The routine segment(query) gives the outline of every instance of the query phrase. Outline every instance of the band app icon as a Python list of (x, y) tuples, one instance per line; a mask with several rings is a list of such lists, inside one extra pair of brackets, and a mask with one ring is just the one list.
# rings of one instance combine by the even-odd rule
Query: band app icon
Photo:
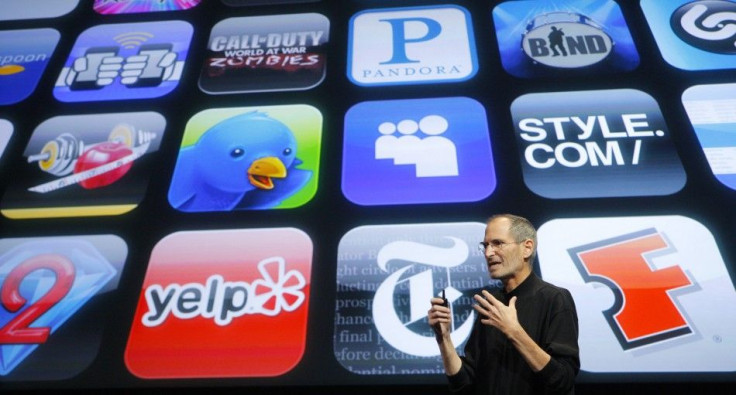
[(516, 99), (511, 106), (525, 183), (535, 194), (552, 199), (665, 195), (676, 193), (685, 185), (686, 175), (657, 102), (649, 94), (633, 89), (539, 93), (524, 95)]
[(24, 0), (3, 0), (3, 11), (0, 15), (0, 21), (9, 20), (23, 20), (28, 19), (51, 18), (58, 17), (67, 14), (79, 5), (79, 0), (35, 0), (31, 2)]
[(520, 77), (531, 77), (606, 73), (632, 70), (638, 66), (639, 58), (636, 48), (621, 10), (614, 0), (529, 0), (503, 2), (494, 8), (493, 16), (497, 39), (504, 68), (511, 74)]
[(114, 235), (94, 235), (65, 237), (0, 239), (0, 358), (0, 375), (4, 381), (59, 380), (73, 377), (85, 369), (95, 358), (101, 339), (106, 305), (94, 302), (103, 298), (102, 294), (116, 289), (127, 254), (127, 246), (123, 240)]
[(451, 336), (456, 348), (461, 349), (470, 334), (475, 318), (472, 296), (492, 284), (482, 255), (476, 246), (486, 227), (481, 223), (437, 223), (427, 224), (364, 226), (353, 229), (343, 236), (338, 247), (337, 282), (334, 341), (334, 354), (339, 363), (350, 372), (363, 375), (397, 375), (442, 374), (444, 370), (434, 335), (427, 321), (427, 311), (431, 297), (444, 294), (452, 313)]
[(43, 122), (35, 129), (24, 152), (22, 173), (18, 175), (16, 182), (8, 187), (2, 201), (2, 214), (13, 219), (102, 215), (119, 215), (133, 210), (144, 197), (150, 175), (155, 168), (151, 154), (158, 150), (165, 129), (166, 121), (160, 114), (153, 112), (138, 112), (54, 117)]
[(343, 193), (352, 202), (363, 205), (377, 205), (479, 201), (488, 197), (497, 186), (486, 113), (482, 105), (473, 99), (462, 97), (419, 99), (361, 102), (349, 109), (345, 116), (342, 182)]
[(125, 362), (130, 372), (141, 378), (248, 377), (278, 376), (290, 370), (301, 360), (305, 348), (313, 243), (307, 234), (295, 228), (176, 232), (162, 239), (154, 248), (144, 281), (125, 353)]
[(306, 105), (272, 106), (213, 109), (200, 112), (190, 119), (187, 125), (168, 194), (169, 204), (178, 210), (188, 212), (293, 208), (307, 203), (316, 193), (319, 170), (322, 124), (322, 115), (316, 108)]
[(736, 333), (736, 291), (714, 239), (709, 230), (695, 220), (680, 216), (563, 219), (546, 222), (539, 230), (539, 256), (541, 273), (544, 279), (570, 290), (577, 306), (580, 323), (581, 368), (585, 371), (597, 373), (646, 372), (708, 372), (736, 370), (736, 341), (731, 334)]
[(699, 142), (712, 172), (721, 183), (731, 189), (736, 190), (736, 131), (736, 83), (726, 84), (696, 85), (686, 90), (682, 96), (682, 101)]
[(199, 87), (207, 93), (218, 94), (267, 91), (302, 90), (311, 88), (319, 84), (324, 79), (327, 60), (325, 47), (329, 40), (329, 20), (319, 13), (228, 18), (214, 25), (209, 39), (206, 58), (199, 80)]
[(141, 0), (95, 0), (93, 7), (96, 12), (102, 14), (115, 14), (140, 13), (170, 11), (185, 10), (197, 6), (202, 0), (171, 0), (163, 1)]
[(348, 39), (348, 77), (353, 83), (363, 86), (371, 86), (457, 82), (468, 80), (478, 72), (477, 58), (470, 14), (465, 8), (453, 5), (431, 6), (362, 10), (350, 19)]
[(731, 0), (673, 0), (664, 2), (655, 0), (641, 0), (641, 7), (663, 57), (672, 66), (686, 70), (736, 69), (736, 7), (736, 2)]
[(163, 96), (174, 90), (178, 84), (184, 67), (193, 31), (192, 25), (183, 21), (151, 22), (102, 25), (91, 27), (80, 34), (56, 82), (53, 94), (59, 101), (68, 102), (98, 101), (153, 98)]
[(0, 85), (0, 105), (14, 104), (23, 100), (32, 94), (49, 62), (60, 38), (59, 32), (49, 28), (39, 29), (17, 30), (0, 31)]

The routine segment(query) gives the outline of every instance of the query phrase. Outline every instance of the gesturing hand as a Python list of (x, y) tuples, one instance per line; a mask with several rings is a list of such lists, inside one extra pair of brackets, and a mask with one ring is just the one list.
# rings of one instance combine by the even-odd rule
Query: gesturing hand
[(515, 296), (510, 299), (508, 307), (505, 305), (484, 289), (480, 295), (474, 295), (477, 304), (472, 307), (482, 316), (481, 321), (483, 324), (492, 326), (498, 329), (510, 337), (513, 333), (521, 328), (517, 318), (516, 301), (517, 298)]

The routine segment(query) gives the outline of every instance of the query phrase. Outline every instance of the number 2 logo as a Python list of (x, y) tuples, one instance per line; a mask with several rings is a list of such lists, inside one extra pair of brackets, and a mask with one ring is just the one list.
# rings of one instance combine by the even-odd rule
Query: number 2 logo
[[(9, 376), (15, 379), (58, 379), (70, 377), (86, 365), (72, 362), (92, 360), (97, 351), (67, 356), (52, 339), (54, 332), (72, 317), (80, 313), (80, 309), (94, 296), (116, 286), (127, 250), (124, 241), (115, 235), (23, 239), (0, 239), (0, 376)], [(52, 355), (56, 358), (69, 358), (67, 371), (51, 373), (54, 369), (44, 369), (44, 358), (40, 357), (28, 362), (34, 368), (16, 370), (38, 347), (44, 347), (44, 356)], [(67, 337), (59, 340), (63, 343), (72, 342), (79, 345), (78, 349), (85, 349), (82, 343), (99, 341), (99, 336), (76, 336), (72, 339)], [(100, 326), (99, 319), (94, 319), (92, 333)]]
[[(73, 284), (76, 269), (71, 261), (60, 255), (45, 254), (25, 260), (11, 271), (0, 289), (0, 300), (4, 308), (11, 313), (17, 313), (23, 306), (29, 306), (0, 329), (0, 344), (37, 343), (45, 343), (51, 330), (48, 326), (32, 328), (31, 324), (52, 308), (67, 295)], [(50, 289), (33, 304), (28, 305), (28, 300), (20, 293), (20, 287), (22, 280), (35, 271), (45, 269), (51, 270), (56, 278)]]

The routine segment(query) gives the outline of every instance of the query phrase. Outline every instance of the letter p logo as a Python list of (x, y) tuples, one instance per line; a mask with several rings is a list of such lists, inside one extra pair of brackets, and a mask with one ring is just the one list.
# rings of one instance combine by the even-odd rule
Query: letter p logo
[[(408, 63), (419, 63), (419, 60), (413, 60), (408, 58), (406, 54), (406, 45), (409, 43), (415, 43), (428, 41), (437, 37), (442, 30), (441, 26), (435, 19), (417, 17), (415, 18), (382, 19), (381, 22), (390, 23), (392, 32), (393, 54), (392, 59), (379, 64)], [(420, 37), (411, 37), (415, 34), (408, 34), (411, 32), (420, 32), (423, 30), (426, 32)]]
[(458, 82), (472, 78), (478, 70), (471, 16), (465, 8), (454, 5), (386, 8), (364, 10), (352, 16), (349, 24), (348, 43), (348, 61), (347, 76), (353, 83), (363, 86), (374, 86)]

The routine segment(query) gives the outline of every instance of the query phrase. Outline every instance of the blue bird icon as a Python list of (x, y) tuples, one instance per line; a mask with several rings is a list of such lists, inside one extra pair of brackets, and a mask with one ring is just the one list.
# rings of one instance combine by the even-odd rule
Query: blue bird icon
[(170, 204), (176, 209), (189, 212), (210, 211), (227, 211), (235, 209), (265, 209), (274, 207), (303, 187), (311, 177), (312, 171), (296, 168), (303, 162), (297, 158), (297, 143), (292, 131), (283, 123), (270, 117), (265, 113), (255, 111), (234, 116), (219, 122), (203, 133), (195, 143), (180, 150), (168, 195)]

